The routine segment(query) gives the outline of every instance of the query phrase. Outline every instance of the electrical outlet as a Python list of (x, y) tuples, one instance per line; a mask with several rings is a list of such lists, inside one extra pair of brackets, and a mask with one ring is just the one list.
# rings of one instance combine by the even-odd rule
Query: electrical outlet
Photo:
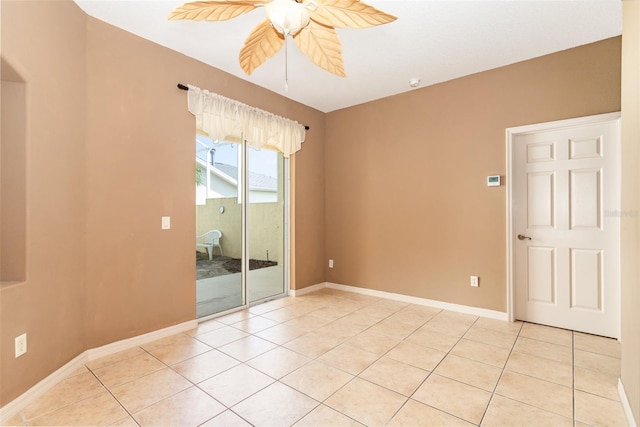
[(470, 286), (473, 287), (478, 287), (479, 285), (479, 276), (470, 276)]
[(329, 259), (329, 265), (328, 263), (329, 268), (333, 268), (334, 266), (334, 261), (331, 259)]
[(15, 338), (15, 358), (17, 358), (27, 352), (27, 334), (25, 333)]

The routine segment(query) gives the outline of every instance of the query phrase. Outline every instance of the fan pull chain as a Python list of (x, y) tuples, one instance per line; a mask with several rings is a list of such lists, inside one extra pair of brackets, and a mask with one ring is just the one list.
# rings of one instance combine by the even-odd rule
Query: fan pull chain
[(288, 93), (288, 88), (289, 90), (288, 83), (288, 39), (285, 34), (285, 73), (284, 88), (286, 93)]

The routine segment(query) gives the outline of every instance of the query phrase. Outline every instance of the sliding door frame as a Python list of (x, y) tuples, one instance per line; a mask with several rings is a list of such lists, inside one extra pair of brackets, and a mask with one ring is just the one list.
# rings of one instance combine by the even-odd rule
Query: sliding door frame
[(248, 145), (242, 136), (240, 146), (242, 160), (241, 165), (242, 176), (238, 176), (240, 190), (241, 204), (241, 254), (242, 258), (241, 279), (241, 305), (205, 316), (196, 319), (199, 323), (223, 316), (268, 301), (288, 296), (290, 284), (290, 182), (290, 159), (283, 156), (283, 208), (284, 212), (283, 221), (283, 237), (284, 241), (283, 268), (283, 292), (253, 301), (249, 301), (250, 292), (248, 289), (250, 285), (248, 281), (250, 263), (249, 256), (249, 246), (247, 233), (248, 227), (248, 208), (249, 204), (248, 191)]

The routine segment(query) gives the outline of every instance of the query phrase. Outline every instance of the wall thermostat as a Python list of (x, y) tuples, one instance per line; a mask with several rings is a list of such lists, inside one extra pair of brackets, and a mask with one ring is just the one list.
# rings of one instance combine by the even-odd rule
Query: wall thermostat
[(488, 176), (487, 179), (487, 186), (500, 186), (501, 180), (499, 175), (494, 175), (492, 176)]

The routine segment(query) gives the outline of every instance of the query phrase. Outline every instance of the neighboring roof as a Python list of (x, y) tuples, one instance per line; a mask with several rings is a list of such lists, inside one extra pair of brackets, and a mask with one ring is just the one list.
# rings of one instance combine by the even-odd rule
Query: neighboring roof
[[(249, 190), (273, 191), (277, 191), (278, 182), (276, 178), (261, 174), (249, 171)], [(238, 169), (236, 166), (215, 162), (212, 170), (214, 173), (218, 171), (229, 177), (232, 184), (237, 186)]]

